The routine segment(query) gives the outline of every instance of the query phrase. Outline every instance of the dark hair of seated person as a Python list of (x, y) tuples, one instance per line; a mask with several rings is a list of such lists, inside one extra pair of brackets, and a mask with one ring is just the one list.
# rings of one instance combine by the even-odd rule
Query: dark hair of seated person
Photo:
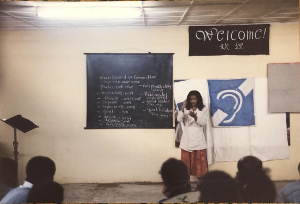
[(14, 160), (10, 158), (6, 157), (2, 157), (1, 159), (0, 157), (0, 181), (1, 185), (5, 185), (10, 188), (15, 188), (17, 185), (17, 167), (17, 162)]
[(39, 182), (46, 181), (53, 181), (54, 176), (56, 169), (55, 163), (49, 158), (47, 157), (41, 156), (37, 156), (32, 158), (28, 161), (26, 168), (26, 180), (34, 185)]
[(200, 202), (238, 202), (240, 201), (239, 196), (239, 192), (238, 185), (235, 179), (234, 179), (228, 174), (222, 171), (211, 171), (206, 174), (202, 177), (200, 178), (199, 183), (197, 187), (200, 192), (200, 199), (199, 197)]
[(184, 162), (181, 161), (174, 158), (169, 159), (163, 163), (159, 173), (161, 174), (162, 179), (165, 186), (165, 195), (169, 198), (171, 198), (175, 196), (180, 194), (189, 192), (191, 191), (190, 180), (187, 167)]
[(247, 156), (240, 159), (237, 166), (238, 168), (237, 176), (236, 177), (239, 182), (240, 187), (241, 191), (241, 196), (242, 202), (252, 202), (267, 203), (274, 202), (277, 196), (277, 192), (274, 184), (272, 180), (268, 177), (266, 168), (263, 170), (262, 161), (256, 157), (252, 156)]
[(28, 203), (61, 203), (63, 202), (64, 194), (64, 190), (62, 186), (56, 182), (52, 181), (46, 181), (35, 184), (32, 188), (31, 188), (28, 195), (27, 200)]

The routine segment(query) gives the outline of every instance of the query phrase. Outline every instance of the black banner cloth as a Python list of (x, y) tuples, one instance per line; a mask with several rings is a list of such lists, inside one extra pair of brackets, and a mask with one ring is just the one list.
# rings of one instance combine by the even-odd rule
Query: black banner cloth
[(269, 32), (270, 24), (264, 24), (260, 25), (241, 25), (219, 26), (189, 26), (189, 56), (203, 56), (226, 55), (269, 55)]

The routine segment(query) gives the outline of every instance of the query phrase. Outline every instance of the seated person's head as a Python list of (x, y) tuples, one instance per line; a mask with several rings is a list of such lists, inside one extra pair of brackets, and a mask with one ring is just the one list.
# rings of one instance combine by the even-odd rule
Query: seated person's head
[(63, 201), (64, 195), (64, 191), (63, 187), (59, 184), (55, 182), (51, 181), (44, 181), (46, 182), (41, 182), (34, 185), (30, 190), (27, 198), (27, 202), (30, 203), (62, 203)]
[(159, 173), (161, 174), (164, 185), (164, 188), (163, 193), (169, 198), (173, 197), (179, 194), (185, 193), (190, 191), (189, 178), (189, 176), (187, 168), (185, 164), (180, 160), (178, 160), (174, 158), (169, 159), (163, 163), (161, 169)]
[(0, 185), (5, 185), (8, 187), (13, 188), (17, 186), (17, 162), (10, 158), (4, 157), (0, 159), (0, 179), (1, 183)]
[(198, 188), (200, 192), (200, 202), (237, 202), (241, 199), (239, 199), (239, 194), (237, 182), (228, 174), (222, 171), (211, 171), (203, 176), (199, 181)]
[(33, 184), (44, 181), (53, 181), (54, 176), (56, 169), (55, 164), (50, 158), (41, 156), (36, 156), (29, 160), (26, 167), (26, 176), (27, 174), (26, 181), (27, 181)]
[(300, 161), (298, 165), (298, 171), (300, 175)]
[(261, 160), (253, 156), (247, 156), (242, 158), (238, 162), (238, 168), (237, 177), (236, 177), (239, 182), (240, 186), (242, 202), (260, 202), (258, 203), (274, 202), (276, 195), (276, 189), (274, 184), (267, 174), (267, 170), (263, 168)]
[(252, 178), (262, 173), (263, 173), (262, 161), (256, 157), (252, 156), (248, 156), (244, 157), (239, 160), (237, 165), (238, 169), (237, 178), (241, 180), (249, 178)]

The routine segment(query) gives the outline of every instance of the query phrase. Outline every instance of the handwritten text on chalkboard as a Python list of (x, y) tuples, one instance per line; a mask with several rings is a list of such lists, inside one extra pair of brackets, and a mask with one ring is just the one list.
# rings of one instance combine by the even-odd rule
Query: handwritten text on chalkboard
[[(114, 75), (112, 76), (99, 76), (100, 91), (97, 92), (98, 106), (97, 112), (99, 113), (99, 117), (98, 121), (100, 125), (116, 127), (138, 127), (138, 125), (133, 123), (133, 119), (132, 116), (136, 110), (141, 110), (143, 114), (148, 114), (152, 116), (163, 117), (169, 118), (172, 113), (172, 109), (166, 108), (165, 109), (164, 104), (168, 104), (173, 101), (169, 98), (167, 93), (172, 90), (172, 86), (169, 84), (160, 84), (154, 85), (157, 76), (149, 75), (144, 76), (134, 75), (121, 75), (123, 76)], [(134, 90), (138, 89), (138, 95)]]
[(189, 29), (189, 56), (199, 56), (222, 55), (255, 55), (262, 54), (269, 55), (269, 29), (270, 25), (237, 25), (235, 26), (191, 26)]

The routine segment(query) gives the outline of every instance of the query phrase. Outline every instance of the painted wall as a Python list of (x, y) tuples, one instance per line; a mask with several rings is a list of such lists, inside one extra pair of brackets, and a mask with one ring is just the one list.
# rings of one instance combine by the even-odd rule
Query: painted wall
[[(167, 27), (137, 28), (62, 29), (52, 30), (26, 30), (0, 31), (0, 118), (9, 118), (15, 115), (20, 114), (36, 123), (40, 127), (25, 134), (18, 131), (20, 166), (19, 170), (21, 182), (25, 177), (25, 165), (30, 158), (37, 155), (43, 155), (52, 158), (57, 166), (56, 181), (61, 183), (112, 182), (130, 182), (143, 181), (160, 182), (159, 168), (164, 161), (170, 157), (180, 158), (180, 150), (174, 147), (174, 130), (136, 129), (116, 130), (112, 129), (102, 130), (85, 130), (86, 116), (86, 62), (84, 53), (144, 53), (149, 51), (153, 53), (174, 53), (174, 79), (207, 78), (267, 77), (267, 63), (299, 62), (299, 24), (288, 24), (286, 25), (272, 25), (270, 29), (270, 56), (228, 56), (188, 57), (188, 28)], [(264, 162), (264, 166), (271, 168), (271, 175), (273, 180), (289, 180), (298, 179), (297, 166), (300, 160), (300, 114), (291, 114), (291, 136), (290, 159)], [(13, 129), (4, 123), (0, 123), (0, 155), (13, 157)], [(236, 162), (220, 162), (210, 166), (211, 170), (219, 169), (227, 172), (234, 176), (236, 171)]]

